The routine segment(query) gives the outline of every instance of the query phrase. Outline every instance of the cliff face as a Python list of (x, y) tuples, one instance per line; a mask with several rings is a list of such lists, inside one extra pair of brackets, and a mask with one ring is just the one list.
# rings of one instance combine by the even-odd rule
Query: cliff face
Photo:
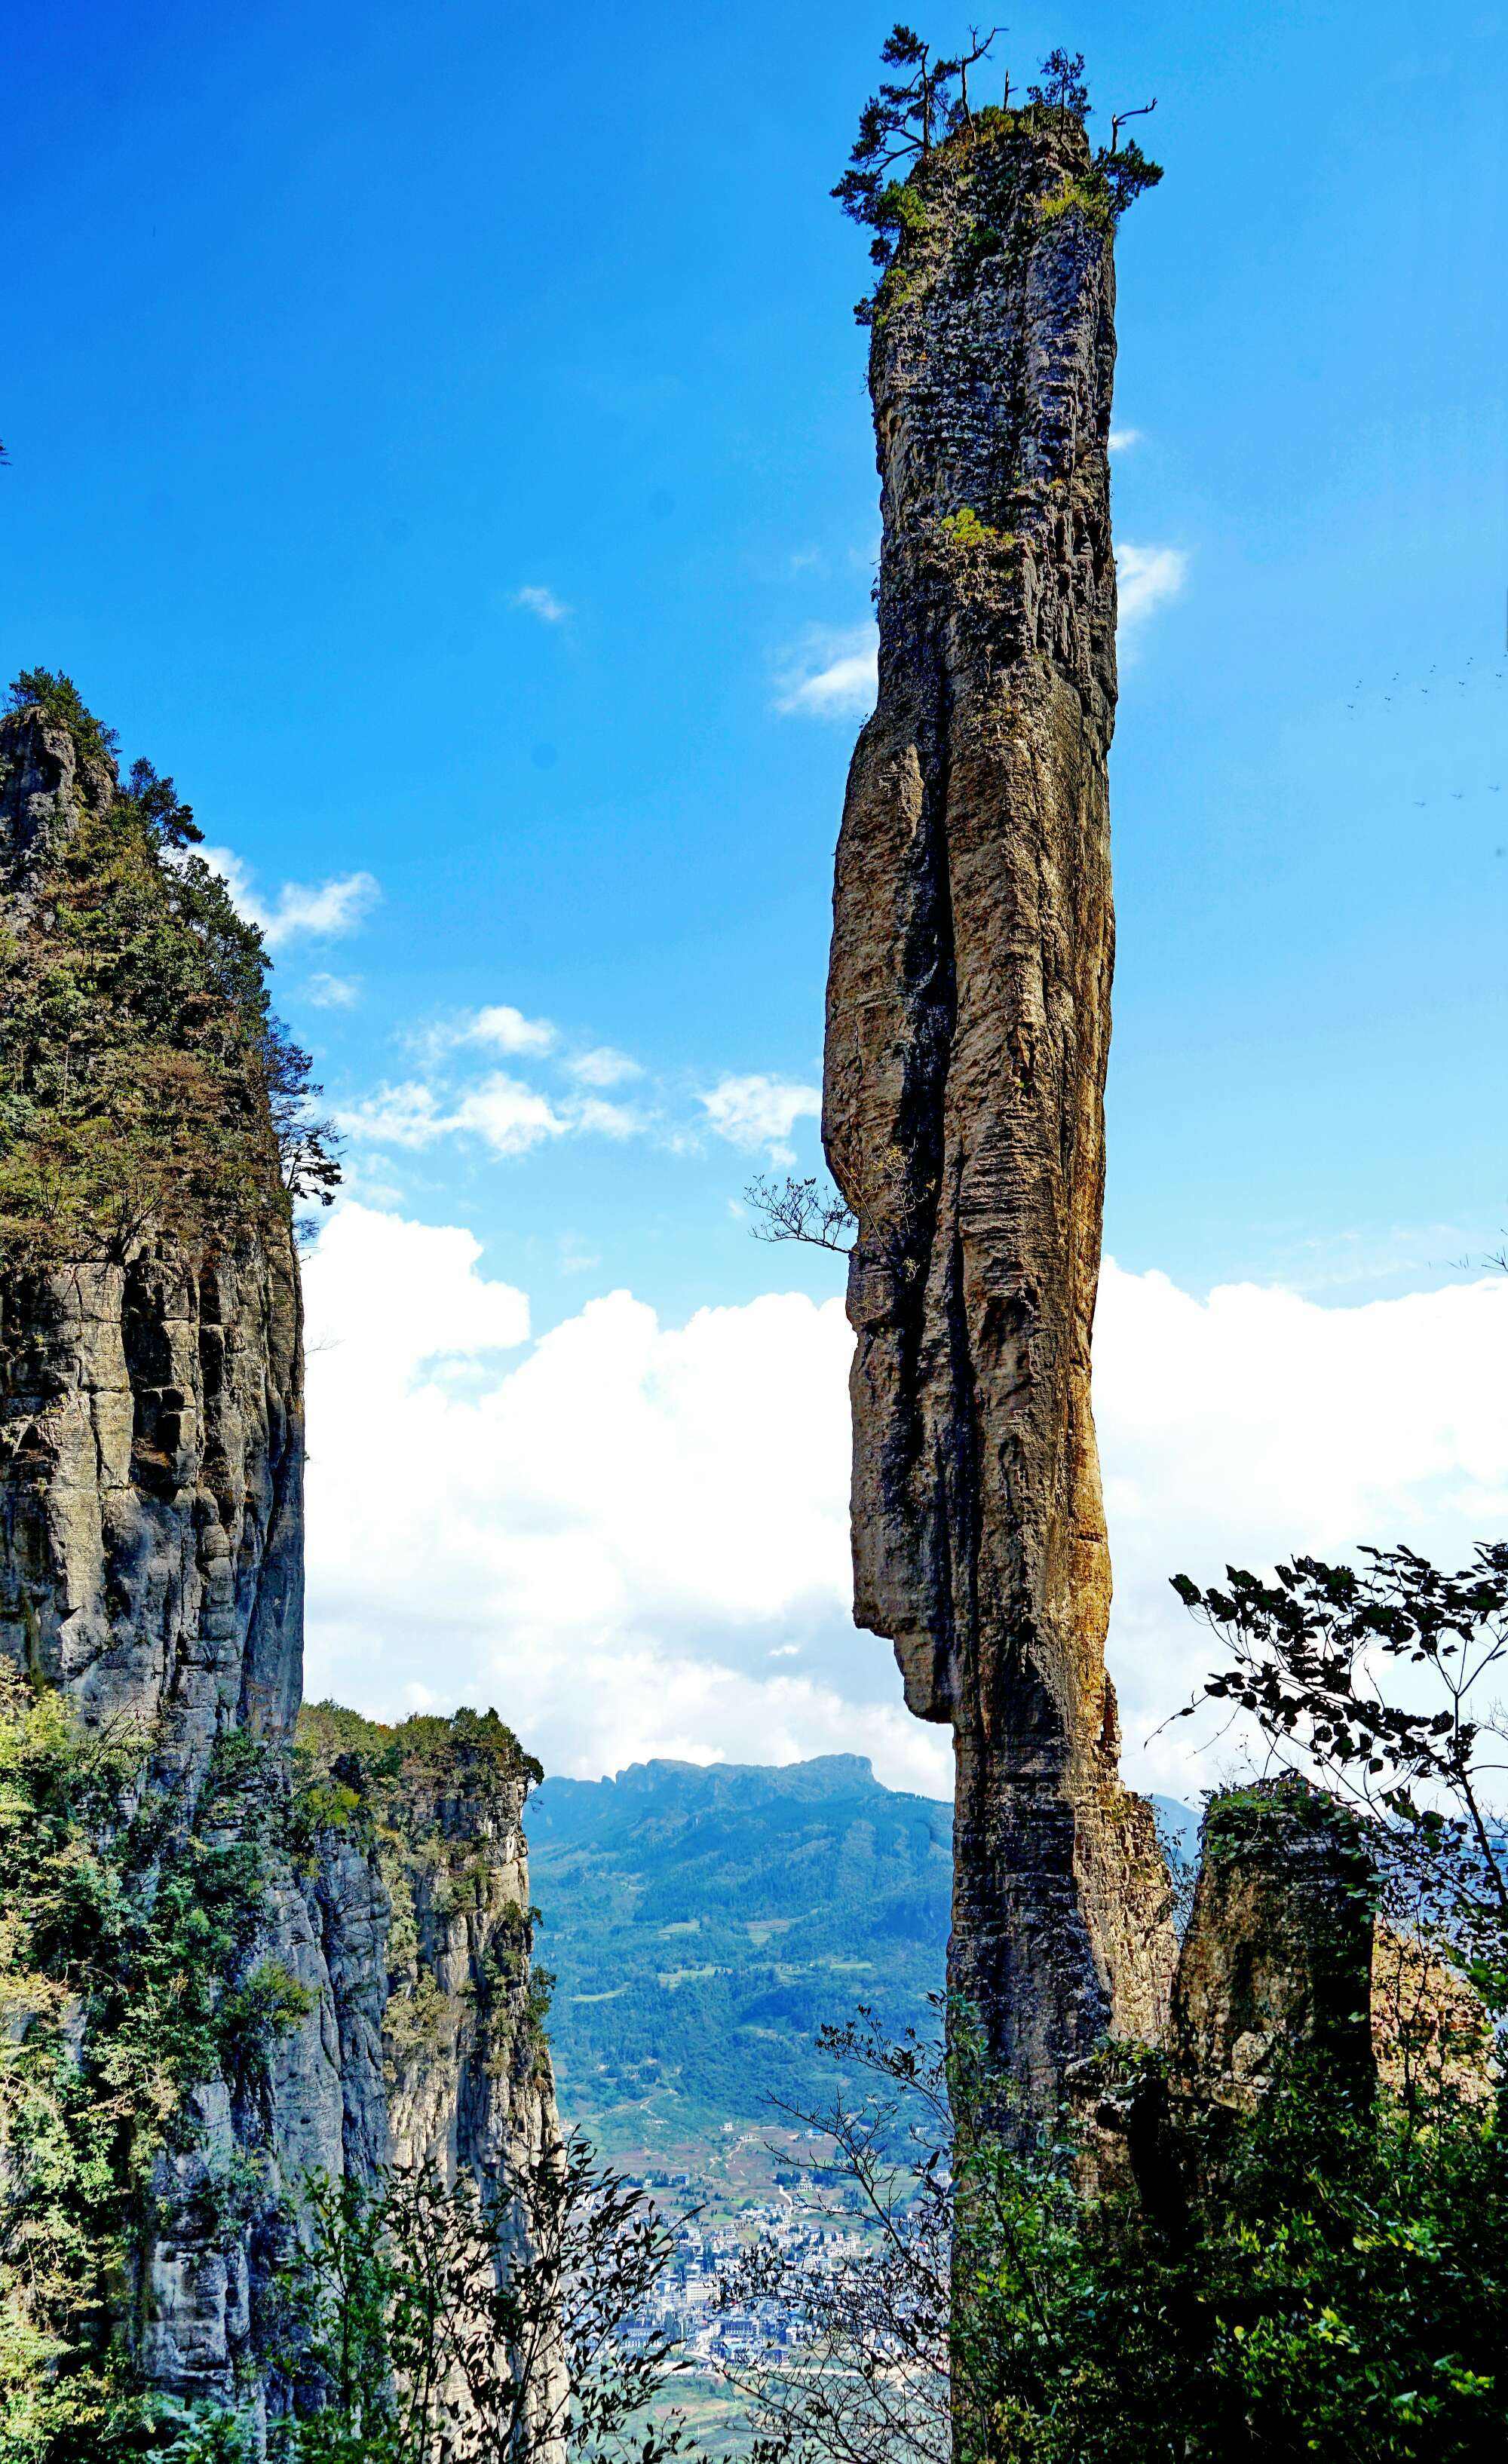
[(1190, 1921), (1177, 1965), (1167, 2042), (1167, 2074), (1175, 2095), (1231, 2111), (1251, 2110), (1282, 2064), (1311, 2064), (1342, 2094), (1364, 2101), (1375, 2083), (1372, 2014), (1376, 1868), (1359, 1825), (1333, 1799), (1290, 1779), (1226, 1793), (1211, 1801), (1203, 1829), (1203, 1852)]
[[(264, 2404), (270, 2368), (261, 2302), (309, 2171), (370, 2180), (389, 2161), (426, 2156), (491, 2177), (503, 2155), (551, 2145), (558, 2125), (531, 1983), (522, 1757), (456, 1739), (441, 1721), (388, 1789), (402, 1820), (386, 1834), (342, 1799), (336, 1820), (292, 1748), (302, 1685), (303, 1361), (298, 1264), (286, 1207), (278, 1195), (251, 1222), (210, 1225), (191, 1241), (144, 1226), (71, 1257), (34, 1242), (0, 1263), (0, 1661), (67, 1701), (87, 1739), (144, 1741), (119, 1824), (146, 1840), (129, 1884), (144, 1907), (164, 1900), (166, 1875), (246, 1872), (251, 1925), (224, 1977), (193, 1983), (251, 2005), (272, 1979), (279, 2008), (257, 2048), (178, 2081), (180, 2108), (166, 2121), (110, 2321), (144, 2385), (188, 2399)], [(112, 806), (114, 767), (36, 706), (0, 720), (0, 934), (42, 953), (59, 936), (57, 868), (78, 830)], [(30, 1089), (0, 1085), (0, 1127), (40, 1117)], [(70, 2039), (85, 2071), (100, 2055), (86, 1996)]]
[(870, 372), (882, 491), (878, 705), (855, 747), (839, 840), (827, 1023), (824, 1135), (831, 1167), (858, 1221), (848, 1297), (854, 1331), (853, 1528), (856, 1621), (893, 1639), (913, 1711), (953, 1725), (958, 1771), (951, 1987), (976, 2006), (996, 2062), (1036, 2108), (1107, 2028), (1151, 2037), (1164, 2018), (1173, 1946), (1150, 1811), (1119, 1786), (1117, 1712), (1102, 1656), (1112, 1590), (1089, 1389), (1104, 1173), (1102, 1112), (1113, 952), (1106, 762), (1114, 717), (1116, 602), (1106, 464), (1115, 345), (1111, 231), (1074, 199), (1090, 166), (1082, 125), (1059, 112), (1005, 116), (939, 150), (910, 185), (917, 202), (876, 304)]

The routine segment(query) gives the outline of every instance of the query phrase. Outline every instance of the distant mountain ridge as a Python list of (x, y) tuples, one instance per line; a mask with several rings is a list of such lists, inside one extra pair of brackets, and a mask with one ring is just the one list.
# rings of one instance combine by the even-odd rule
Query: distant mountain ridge
[[(770, 2120), (772, 2098), (820, 2107), (831, 2101), (840, 2073), (813, 2045), (818, 2028), (871, 2007), (888, 2032), (929, 2025), (928, 1996), (942, 1987), (951, 1893), (952, 1806), (884, 1787), (864, 1756), (840, 1754), (777, 1767), (650, 1761), (597, 1782), (550, 1777), (533, 1794), (527, 1820), (534, 1896), (544, 1917), (543, 1954), (557, 1977), (550, 2026), (561, 2109), (621, 2161), (677, 2161), (691, 2172), (717, 2140)], [(1169, 1799), (1156, 1806), (1182, 1841), (1197, 1817)]]

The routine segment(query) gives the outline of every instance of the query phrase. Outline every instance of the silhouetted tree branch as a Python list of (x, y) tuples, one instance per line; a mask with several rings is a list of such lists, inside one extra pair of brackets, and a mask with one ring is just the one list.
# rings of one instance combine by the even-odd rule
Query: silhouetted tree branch
[(744, 1190), (744, 1199), (756, 1219), (752, 1227), (754, 1238), (769, 1243), (798, 1242), (846, 1256), (851, 1248), (855, 1220), (846, 1201), (831, 1184), (824, 1187), (815, 1176), (805, 1177), (788, 1177), (778, 1184), (761, 1173)]

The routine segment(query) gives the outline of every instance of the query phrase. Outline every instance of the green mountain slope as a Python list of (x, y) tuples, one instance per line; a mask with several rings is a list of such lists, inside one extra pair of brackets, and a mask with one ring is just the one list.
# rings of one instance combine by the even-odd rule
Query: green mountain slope
[[(534, 1895), (544, 1918), (543, 1952), (557, 1977), (550, 2029), (562, 2109), (619, 2162), (683, 2168), (699, 2179), (724, 2175), (729, 2141), (771, 2122), (773, 2099), (819, 2108), (829, 2102), (842, 2074), (814, 2045), (817, 2029), (869, 2005), (891, 2033), (929, 2023), (927, 1996), (942, 1987), (951, 1881), (951, 1806), (882, 1787), (862, 1756), (832, 1756), (777, 1769), (652, 1761), (597, 1783), (551, 1777), (533, 1795), (527, 1816)], [(1154, 1799), (1165, 1835), (1190, 1856), (1197, 1817), (1171, 1800)]]
[(545, 1918), (544, 1953), (558, 1978), (550, 2025), (562, 2109), (618, 2158), (681, 2162), (693, 2173), (715, 2140), (769, 2121), (771, 2097), (825, 2104), (839, 2075), (812, 2042), (819, 2026), (871, 2005), (892, 2030), (927, 2020), (927, 1995), (942, 1987), (951, 1878), (951, 1808), (880, 1787), (863, 1757), (836, 1756), (777, 1769), (650, 1762), (597, 1784), (550, 1778), (532, 1798), (528, 1819), (534, 1896)]

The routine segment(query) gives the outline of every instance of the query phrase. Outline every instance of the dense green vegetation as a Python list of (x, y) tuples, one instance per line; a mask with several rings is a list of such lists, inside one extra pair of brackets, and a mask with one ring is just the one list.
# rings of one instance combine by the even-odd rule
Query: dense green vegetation
[(384, 1724), (327, 1700), (300, 1706), (296, 1731), (296, 1752), (312, 1787), (331, 1783), (343, 1757), (353, 1757), (365, 1781), (378, 1783), (396, 1778), (407, 1765), (438, 1774), (491, 1766), (502, 1783), (533, 1787), (543, 1779), (543, 1766), (526, 1751), (494, 1708), (480, 1713), (463, 1705), (451, 1715), (414, 1714), (400, 1724)]
[(1331, 2463), (1483, 2456), (1508, 2442), (1508, 2391), (1502, 2365), (1508, 2321), (1508, 2168), (1495, 2114), (1443, 2097), (1420, 2114), (1385, 2096), (1371, 2113), (1338, 2107), (1323, 2078), (1293, 2076), (1235, 2129), (1213, 2186), (1166, 2217), (1113, 2201), (1086, 2208), (1063, 2181), (1022, 2184), (998, 2158), (1000, 2227), (976, 2265), (977, 2305), (964, 2357), (991, 2401), (979, 2450), (1001, 2459), (1153, 2464), (1164, 2458), (1331, 2459)]
[[(178, 1793), (143, 1787), (151, 1740), (140, 1732), (84, 1730), (56, 1693), (36, 1694), (0, 1671), (0, 2431), (3, 2464), (70, 2464), (84, 2455), (123, 2455), (150, 2449), (159, 2409), (139, 2381), (130, 2351), (128, 2288), (150, 2236), (170, 2224), (159, 2159), (199, 2144), (186, 2094), (197, 2082), (223, 2076), (234, 2095), (255, 2097), (273, 2042), (308, 2007), (296, 1980), (255, 1949), (264, 1909), (264, 1863), (255, 1816), (261, 1749), (241, 1738), (227, 1739), (191, 1811)], [(255, 2172), (235, 2162), (206, 2174), (195, 2195), (197, 2229), (234, 2231), (257, 2206)]]
[(193, 1240), (211, 1231), (220, 1240), (311, 1197), (327, 1203), (338, 1177), (328, 1127), (313, 1117), (310, 1062), (271, 1015), (261, 933), (236, 913), (222, 878), (192, 850), (202, 835), (171, 781), (139, 759), (122, 786), (114, 767), (115, 737), (86, 709), (70, 678), (39, 669), (23, 672), (11, 689), (11, 709), (36, 708), (69, 735), (95, 788), (49, 863), (42, 900), (0, 925), (0, 1242), (11, 1261), (84, 1256), (122, 1259), (148, 1228)]
[[(1136, 2187), (1126, 2177), (1083, 2196), (1083, 2133), (1068, 2125), (1024, 2152), (979, 2129), (966, 2016), (955, 2013), (951, 2064), (917, 2039), (887, 2040), (868, 2027), (842, 2031), (835, 2050), (868, 2075), (869, 2094), (826, 2108), (838, 2151), (835, 2177), (857, 2186), (877, 2228), (870, 2251), (834, 2272), (812, 2276), (766, 2246), (749, 2254), (741, 2292), (776, 2297), (797, 2324), (797, 2346), (742, 2373), (754, 2418), (776, 2453), (811, 2463), (971, 2464), (1463, 2464), (1503, 2452), (1508, 2435), (1508, 2166), (1496, 2099), (1442, 2064), (1405, 2097), (1349, 2100), (1331, 2078), (1295, 2064), (1252, 2110), (1179, 2116)], [(1155, 2110), (1162, 2081), (1155, 2058), (1120, 2054), (1120, 2084)], [(908, 2166), (888, 2152), (909, 2140)]]

